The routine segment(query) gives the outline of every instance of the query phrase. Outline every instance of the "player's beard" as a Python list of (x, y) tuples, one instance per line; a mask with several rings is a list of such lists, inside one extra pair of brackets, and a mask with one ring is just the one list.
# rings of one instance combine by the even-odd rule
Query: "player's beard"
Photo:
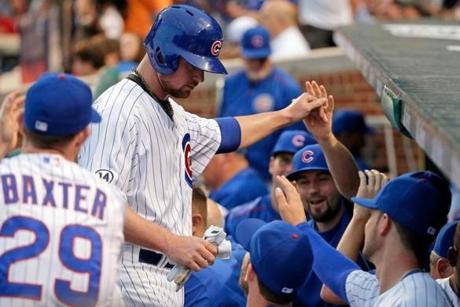
[(258, 70), (256, 71), (252, 71), (248, 70), (246, 71), (248, 79), (251, 81), (255, 82), (263, 80), (267, 78), (271, 72), (273, 67), (272, 65), (267, 62), (265, 65)]
[(330, 221), (336, 217), (340, 212), (341, 210), (341, 206), (340, 197), (338, 194), (331, 197), (326, 200), (326, 209), (323, 211), (319, 213), (315, 210), (311, 208), (311, 205), (307, 199), (306, 203), (306, 206), (309, 216), (316, 222), (324, 223)]

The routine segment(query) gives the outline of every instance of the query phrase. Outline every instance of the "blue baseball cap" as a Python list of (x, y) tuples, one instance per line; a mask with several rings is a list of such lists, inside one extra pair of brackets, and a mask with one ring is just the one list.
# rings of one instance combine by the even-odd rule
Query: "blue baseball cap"
[(454, 242), (454, 238), (458, 221), (452, 221), (454, 222), (450, 222), (443, 226), (439, 232), (435, 242), (433, 250), (437, 255), (441, 257), (446, 258), (448, 257), (448, 251), (451, 246), (453, 246)]
[(25, 127), (31, 131), (42, 135), (59, 136), (71, 135), (82, 131), (88, 124), (92, 122), (96, 123), (101, 121), (101, 116), (92, 108), (92, 94), (90, 88), (84, 82), (69, 74), (59, 73), (45, 73), (31, 86), (26, 95), (25, 104), (24, 117)]
[(267, 223), (258, 219), (250, 218), (244, 220), (238, 224), (235, 235), (238, 242), (243, 242), (242, 246), (250, 252), (250, 260), (259, 280), (269, 289), (276, 294), (294, 296), (297, 290), (307, 279), (311, 272), (313, 261), (312, 247), (306, 235), (305, 235), (295, 227), (288, 224), (282, 221), (274, 221)]
[(295, 153), (293, 160), (293, 165), (292, 172), (287, 175), (287, 179), (291, 180), (295, 180), (302, 172), (309, 171), (325, 171), (329, 172), (328, 166), (324, 155), (321, 148), (317, 143), (312, 145), (307, 145)]
[(333, 116), (333, 121), (332, 128), (334, 134), (340, 134), (346, 132), (371, 134), (375, 131), (367, 125), (364, 118), (363, 113), (356, 110), (348, 109), (340, 109), (335, 112)]
[(270, 36), (268, 31), (266, 28), (259, 26), (253, 28), (246, 31), (243, 35), (240, 44), (242, 57), (248, 59), (266, 58), (270, 56), (271, 52), (270, 41)]
[(429, 171), (418, 171), (404, 174), (389, 181), (374, 199), (369, 199), (356, 197), (352, 198), (354, 202), (364, 207), (381, 211), (389, 215), (390, 218), (398, 223), (405, 228), (421, 236), (435, 237), (439, 230), (446, 222), (451, 200), (451, 193), (449, 187), (449, 183), (439, 176)]
[(313, 144), (317, 143), (315, 139), (308, 132), (301, 130), (289, 130), (283, 132), (279, 137), (274, 147), (272, 152), (272, 156), (281, 153), (290, 153), (294, 154), (301, 148), (307, 145)]

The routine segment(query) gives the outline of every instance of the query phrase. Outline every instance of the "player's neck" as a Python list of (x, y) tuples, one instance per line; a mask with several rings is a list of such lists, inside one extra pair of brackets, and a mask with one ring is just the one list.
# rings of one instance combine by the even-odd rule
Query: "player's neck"
[(50, 154), (59, 155), (66, 159), (67, 160), (71, 161), (75, 161), (76, 157), (76, 155), (64, 149), (56, 149), (50, 148), (48, 149), (38, 148), (34, 146), (30, 142), (24, 141), (24, 142), (21, 149), (21, 153), (28, 154)]
[(137, 70), (146, 86), (152, 91), (155, 96), (162, 100), (166, 99), (168, 95), (163, 89), (158, 78), (157, 74), (150, 63), (150, 61), (146, 55), (138, 66)]
[(387, 242), (386, 246), (376, 258), (374, 262), (376, 266), (376, 275), (380, 285), (380, 293), (383, 293), (397, 284), (408, 273), (419, 268), (419, 266), (416, 258), (408, 253), (405, 249), (397, 244), (392, 244), (395, 242)]
[(341, 205), (341, 209), (340, 210), (333, 218), (329, 220), (324, 222), (320, 222), (316, 221), (315, 222), (316, 227), (319, 233), (323, 233), (333, 229), (335, 227), (339, 224), (341, 220), (344, 213), (344, 206)]

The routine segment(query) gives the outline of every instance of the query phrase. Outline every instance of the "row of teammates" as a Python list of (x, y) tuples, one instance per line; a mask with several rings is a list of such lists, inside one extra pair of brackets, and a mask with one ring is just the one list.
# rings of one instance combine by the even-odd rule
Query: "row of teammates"
[[(253, 306), (291, 303), (301, 306), (326, 304), (320, 299), (338, 304), (347, 303), (353, 306), (447, 306), (458, 305), (457, 245), (443, 242), (441, 250), (449, 245), (448, 260), (453, 272), (449, 278), (437, 283), (429, 275), (430, 246), (445, 223), (450, 204), (450, 192), (447, 181), (430, 172), (409, 173), (390, 180), (376, 171), (358, 172), (353, 157), (332, 133), (333, 99), (321, 85), (306, 82), (306, 91), (280, 111), (212, 120), (200, 118), (183, 110), (172, 98), (186, 98), (197, 84), (203, 81), (203, 71), (226, 73), (213, 46), (222, 39), (222, 33), (216, 21), (202, 11), (186, 6), (175, 6), (162, 11), (146, 41), (147, 53), (134, 73), (103, 93), (93, 106), (90, 88), (76, 78), (63, 74), (47, 74), (35, 83), (26, 94), (24, 112), (20, 109), (24, 99), (17, 92), (7, 97), (1, 108), (2, 158), (17, 142), (17, 131), (23, 131), (22, 154), (0, 162), (1, 187), (0, 238), (1, 275), (0, 304), (11, 306), (36, 303), (44, 305), (99, 305), (180, 306), (184, 304), (184, 294), (165, 278), (175, 263), (196, 271), (186, 286), (185, 305), (233, 305), (226, 293), (237, 293), (236, 275), (247, 293), (238, 304)], [(201, 238), (208, 211), (191, 209), (192, 197), (191, 179), (196, 180), (214, 154), (228, 152), (251, 145), (274, 131), (302, 120), (318, 144), (307, 145), (292, 141), (300, 132), (283, 133), (270, 161), (273, 187), (261, 211), (273, 210), (270, 216), (255, 220), (247, 217), (258, 210), (236, 208), (228, 214), (226, 228), (233, 238), (234, 256), (227, 262), (217, 258), (217, 248)], [(106, 196), (103, 219), (93, 216), (88, 205), (98, 190)], [(190, 296), (194, 289), (206, 294), (194, 304)], [(440, 251), (434, 269), (446, 268)], [(293, 156), (292, 163), (276, 164), (285, 154)], [(57, 189), (51, 182), (67, 183), (69, 189)], [(198, 51), (190, 41), (192, 35), (202, 46)], [(181, 44), (177, 54), (172, 53), (169, 44)], [(49, 194), (66, 203), (54, 206)], [(199, 275), (214, 276), (211, 281), (203, 281)], [(210, 293), (211, 285), (223, 287)], [(6, 204), (5, 200), (18, 199)]]

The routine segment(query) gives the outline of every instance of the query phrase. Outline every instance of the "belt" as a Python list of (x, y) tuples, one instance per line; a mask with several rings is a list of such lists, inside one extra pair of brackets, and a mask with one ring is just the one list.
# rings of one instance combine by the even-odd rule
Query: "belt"
[(144, 249), (140, 249), (139, 254), (139, 262), (145, 263), (157, 266), (166, 268), (171, 269), (174, 267), (174, 264), (169, 263), (167, 257), (162, 254), (149, 250)]

